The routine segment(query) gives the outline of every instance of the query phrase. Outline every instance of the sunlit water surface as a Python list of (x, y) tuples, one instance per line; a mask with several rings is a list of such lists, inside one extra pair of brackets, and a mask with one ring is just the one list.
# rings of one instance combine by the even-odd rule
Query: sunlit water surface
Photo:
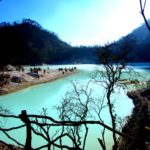
[[(8, 109), (12, 112), (12, 114), (16, 115), (20, 114), (22, 110), (27, 110), (28, 115), (29, 114), (39, 114), (42, 110), (42, 108), (48, 108), (48, 111), (49, 115), (55, 118), (58, 118), (58, 114), (54, 107), (55, 106), (60, 104), (60, 102), (65, 95), (65, 94), (71, 87), (71, 82), (69, 81), (78, 81), (78, 83), (85, 84), (90, 80), (89, 74), (97, 68), (97, 66), (95, 65), (67, 65), (63, 66), (54, 65), (52, 66), (43, 66), (41, 67), (46, 69), (48, 67), (51, 69), (56, 69), (60, 67), (73, 67), (75, 66), (80, 70), (75, 74), (49, 83), (33, 86), (25, 89), (14, 93), (3, 96), (0, 96), (0, 105)], [(113, 95), (113, 99), (115, 100), (115, 108), (117, 115), (123, 118), (131, 114), (132, 112), (133, 105), (132, 100), (129, 99), (126, 95), (126, 91), (122, 90), (117, 90), (116, 94)], [(101, 128), (95, 125), (91, 126), (90, 125), (89, 135), (87, 140), (87, 144), (86, 149), (89, 150), (94, 149), (92, 150), (97, 150), (101, 149), (101, 148), (97, 140), (100, 136), (101, 132)], [(150, 78), (150, 70), (148, 69), (149, 65), (149, 64), (139, 66), (139, 64), (134, 66), (135, 70), (144, 76), (144, 80), (149, 80)], [(24, 144), (25, 140), (25, 129), (21, 129), (16, 132), (11, 132), (11, 135), (17, 139), (20, 142)], [(92, 82), (91, 87), (94, 91), (93, 96), (99, 98), (101, 98), (104, 93), (104, 89), (93, 83)], [(20, 121), (7, 119), (8, 120), (1, 120), (4, 127), (11, 127), (22, 124)], [(106, 144), (108, 150), (111, 149), (112, 141), (112, 136), (110, 131), (107, 131), (105, 136), (107, 140)], [(45, 142), (41, 139), (34, 136), (32, 143), (33, 143), (33, 147), (37, 147), (44, 143)], [(104, 120), (106, 124), (111, 125), (110, 118), (108, 113), (107, 110), (102, 113), (102, 117)], [(10, 143), (14, 143), (6, 137), (6, 136), (1, 133), (0, 135), (0, 139), (4, 141)], [(30, 67), (26, 67), (26, 70), (29, 70)], [(69, 143), (65, 144), (69, 145)]]

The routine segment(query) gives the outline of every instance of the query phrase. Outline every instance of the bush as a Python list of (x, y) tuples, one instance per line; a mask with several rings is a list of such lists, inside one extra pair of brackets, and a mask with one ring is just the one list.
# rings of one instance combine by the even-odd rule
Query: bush
[(2, 86), (10, 82), (10, 74), (6, 73), (8, 74), (2, 73), (0, 75), (0, 86)]

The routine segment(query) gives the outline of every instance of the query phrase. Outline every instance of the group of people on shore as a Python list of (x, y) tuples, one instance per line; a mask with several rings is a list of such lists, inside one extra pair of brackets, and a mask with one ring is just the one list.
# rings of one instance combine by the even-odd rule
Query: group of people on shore
[(62, 71), (62, 74), (64, 74), (68, 72), (72, 72), (77, 69), (76, 67), (68, 68), (64, 67), (66, 68), (58, 68), (58, 71)]
[[(30, 68), (30, 73), (36, 73), (38, 75), (38, 79), (40, 77), (39, 75), (39, 71), (40, 72), (44, 73), (42, 74), (49, 73), (51, 72), (49, 71), (50, 69), (48, 66), (47, 69), (43, 69), (39, 67), (38, 68), (34, 67), (35, 68)], [(68, 72), (72, 72), (78, 68), (74, 67), (68, 68), (64, 67), (66, 68), (58, 68), (58, 71), (62, 71), (62, 74), (64, 74)]]
[[(30, 68), (29, 72), (25, 72), (25, 70), (24, 66), (20, 65), (15, 66), (9, 65), (5, 66), (1, 66), (0, 69), (0, 84), (1, 88), (2, 86), (7, 84), (11, 81), (12, 77), (10, 75), (10, 71), (16, 71), (20, 72), (24, 73), (22, 72), (26, 73), (26, 74), (38, 79), (39, 79), (39, 78), (44, 76), (44, 74), (48, 73), (49, 75), (50, 71), (50, 68), (48, 67), (43, 69), (40, 67), (30, 67)], [(66, 68), (58, 68), (57, 70), (60, 72), (62, 72), (62, 74), (67, 74), (73, 72), (77, 69), (76, 67), (72, 67), (68, 68), (64, 67)], [(21, 78), (23, 78), (22, 76), (20, 77), (19, 75), (19, 78), (16, 74), (15, 82), (21, 81)]]
[[(43, 74), (47, 73), (51, 73), (49, 71), (49, 67), (46, 68), (48, 69), (43, 69), (39, 67), (36, 68), (35, 66), (34, 68), (30, 68), (30, 72), (32, 75), (32, 73), (36, 74), (36, 78), (38, 78), (39, 79), (42, 75), (43, 77)], [(39, 72), (43, 73), (40, 75)]]

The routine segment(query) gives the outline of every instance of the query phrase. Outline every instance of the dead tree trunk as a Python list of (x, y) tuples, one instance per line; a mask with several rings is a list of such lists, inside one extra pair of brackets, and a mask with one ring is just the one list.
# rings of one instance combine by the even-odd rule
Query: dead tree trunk
[(32, 148), (31, 144), (32, 138), (31, 128), (31, 124), (26, 112), (26, 110), (23, 110), (19, 116), (21, 120), (25, 123), (26, 127), (26, 137), (25, 150), (31, 150)]

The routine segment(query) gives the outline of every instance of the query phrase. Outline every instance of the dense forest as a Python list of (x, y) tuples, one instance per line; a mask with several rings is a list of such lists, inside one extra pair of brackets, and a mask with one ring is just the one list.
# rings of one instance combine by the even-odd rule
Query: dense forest
[(5, 23), (5, 22), (0, 24), (0, 47), (2, 54), (1, 56), (0, 54), (0, 63), (3, 64), (7, 63), (14, 64), (32, 64), (51, 63), (55, 61), (57, 61), (56, 62), (63, 58), (64, 60), (66, 55), (62, 57), (61, 55), (66, 53), (66, 51), (70, 48), (71, 48), (68, 44), (60, 40), (53, 32), (49, 32), (45, 30), (36, 22), (29, 19), (25, 19), (21, 22), (23, 23), (18, 23), (14, 22), (13, 24)]
[[(137, 61), (144, 62), (150, 62), (150, 33), (147, 28), (145, 24), (142, 25), (133, 31), (132, 34), (135, 37), (136, 41), (136, 51)], [(150, 19), (148, 22), (150, 23)]]
[[(55, 33), (44, 29), (36, 22), (32, 20), (28, 19), (23, 19), (21, 23), (17, 22), (10, 23), (4, 22), (0, 24), (0, 50), (1, 48), (0, 63), (2, 65), (6, 64), (10, 64), (17, 65), (15, 64), (30, 65), (35, 65), (44, 63), (49, 64), (60, 64), (73, 63), (71, 64), (80, 63), (98, 63), (97, 54), (97, 50), (101, 51), (101, 46), (85, 47), (87, 46), (73, 47), (60, 39)], [(128, 40), (128, 42), (134, 44), (135, 51), (135, 55), (136, 59), (133, 61), (143, 62), (150, 61), (150, 50), (149, 52), (150, 46), (150, 34), (146, 29), (145, 25), (143, 25), (137, 29), (133, 31), (132, 36), (136, 39), (133, 41)], [(130, 37), (131, 34), (123, 38), (122, 38), (114, 43), (120, 44), (124, 38)]]

